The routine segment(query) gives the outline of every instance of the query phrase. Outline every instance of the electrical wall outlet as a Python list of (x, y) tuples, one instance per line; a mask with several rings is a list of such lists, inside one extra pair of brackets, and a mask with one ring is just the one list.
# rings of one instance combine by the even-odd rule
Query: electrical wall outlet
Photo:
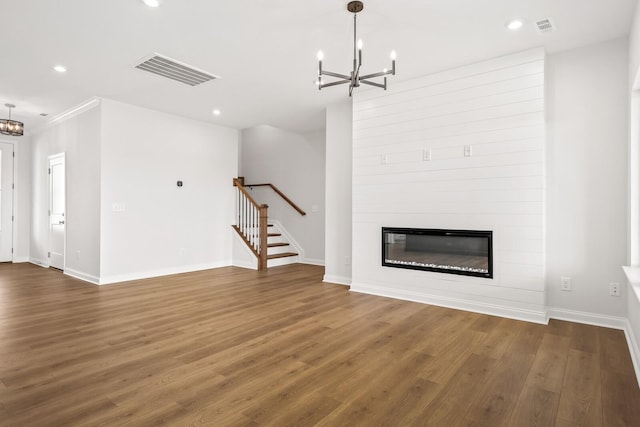
[(472, 146), (470, 145), (465, 145), (464, 148), (464, 155), (465, 157), (469, 157), (472, 156)]
[(561, 277), (561, 282), (560, 287), (561, 285), (561, 290), (566, 291), (571, 291), (572, 289), (572, 282), (571, 277)]
[(618, 283), (612, 282), (610, 283), (609, 284), (609, 292), (610, 296), (614, 296), (618, 297), (621, 296), (620, 284)]
[(429, 149), (424, 149), (422, 155), (422, 160), (425, 161), (430, 161), (431, 159), (431, 150)]
[(382, 154), (380, 158), (380, 161), (382, 165), (385, 165), (389, 163), (388, 156), (389, 155), (383, 154)]

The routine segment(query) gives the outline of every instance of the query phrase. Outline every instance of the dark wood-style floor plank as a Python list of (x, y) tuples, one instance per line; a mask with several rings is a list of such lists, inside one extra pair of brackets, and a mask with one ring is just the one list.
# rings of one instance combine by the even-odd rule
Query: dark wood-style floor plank
[(261, 272), (231, 267), (97, 287), (54, 271), (27, 264), (0, 264), (0, 426), (147, 426), (163, 425), (262, 426), (500, 426), (625, 426), (640, 425), (640, 392), (623, 332), (553, 320), (546, 326), (485, 315), (349, 292), (347, 287), (322, 283), (323, 267), (292, 265)]

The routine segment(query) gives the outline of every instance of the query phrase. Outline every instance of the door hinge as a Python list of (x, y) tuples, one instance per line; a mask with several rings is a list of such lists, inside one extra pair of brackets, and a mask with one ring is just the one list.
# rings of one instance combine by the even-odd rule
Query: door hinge
[(51, 253), (49, 252), (48, 251), (47, 257), (50, 258)]
[(15, 189), (15, 184), (12, 183), (12, 189)]
[(14, 251), (12, 247), (11, 250), (12, 255)]
[(14, 220), (14, 216), (12, 214), (12, 223)]
[(12, 152), (12, 157), (16, 158), (15, 157), (15, 152), (16, 151)]
[(48, 174), (51, 174), (51, 168), (48, 168)]

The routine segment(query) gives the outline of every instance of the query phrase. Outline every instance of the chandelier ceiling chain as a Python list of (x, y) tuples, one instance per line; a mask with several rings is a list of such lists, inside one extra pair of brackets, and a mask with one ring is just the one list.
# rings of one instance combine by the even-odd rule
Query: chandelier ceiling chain
[[(381, 72), (365, 75), (360, 75), (360, 68), (362, 64), (362, 49), (363, 47), (362, 40), (357, 40), (357, 14), (363, 10), (364, 6), (362, 2), (358, 1), (350, 1), (347, 6), (347, 10), (353, 14), (354, 25), (353, 56), (353, 69), (349, 75), (342, 74), (324, 70), (322, 66), (323, 56), (323, 51), (318, 51), (318, 79), (316, 83), (320, 91), (322, 88), (344, 84), (349, 84), (349, 96), (352, 96), (353, 89), (360, 86), (361, 83), (381, 88), (387, 90), (387, 75), (395, 75), (396, 67), (396, 56), (395, 51), (391, 52), (392, 65), (390, 70), (385, 69)], [(335, 81), (324, 83), (321, 76), (327, 76), (339, 79)], [(369, 80), (383, 76), (383, 83), (379, 83)]]
[(0, 119), (0, 133), (5, 135), (16, 136), (22, 136), (24, 133), (24, 125), (22, 122), (11, 120), (11, 109), (16, 107), (12, 104), (5, 104), (5, 106), (9, 108), (9, 119)]

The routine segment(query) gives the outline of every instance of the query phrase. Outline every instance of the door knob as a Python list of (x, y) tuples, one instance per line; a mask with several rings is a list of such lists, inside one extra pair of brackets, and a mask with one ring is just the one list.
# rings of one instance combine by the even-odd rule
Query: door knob
[(66, 221), (62, 220), (60, 221), (59, 222), (60, 226), (61, 225), (65, 224), (65, 222)]

